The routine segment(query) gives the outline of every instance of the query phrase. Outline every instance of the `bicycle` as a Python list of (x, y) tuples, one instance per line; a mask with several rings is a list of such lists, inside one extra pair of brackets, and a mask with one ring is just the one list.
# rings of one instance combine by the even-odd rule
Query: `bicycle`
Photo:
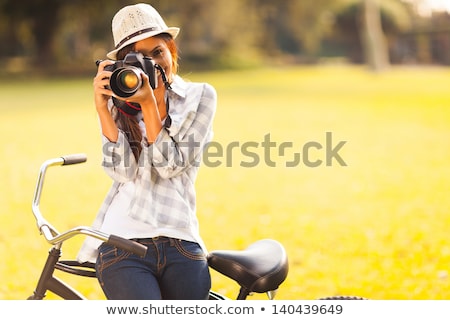
[[(49, 167), (71, 165), (86, 162), (88, 158), (83, 154), (73, 154), (47, 160), (41, 165), (34, 193), (32, 205), (32, 210), (39, 231), (52, 246), (50, 250), (34, 291), (27, 300), (41, 300), (45, 298), (48, 291), (53, 293), (65, 300), (86, 300), (87, 298), (77, 290), (54, 275), (55, 270), (78, 276), (96, 278), (95, 264), (89, 262), (81, 263), (76, 260), (61, 260), (62, 252), (62, 246), (64, 242), (79, 235), (93, 237), (117, 247), (140, 256), (145, 256), (147, 248), (138, 242), (102, 232), (86, 226), (79, 226), (61, 233), (46, 220), (40, 210), (40, 203), (46, 172)], [(262, 239), (253, 243), (243, 250), (215, 250), (210, 252), (207, 257), (209, 267), (238, 283), (240, 288), (236, 300), (244, 300), (252, 293), (266, 293), (270, 300), (274, 299), (276, 291), (286, 278), (288, 273), (288, 257), (282, 244), (272, 239)], [(229, 300), (231, 299), (212, 290), (209, 295), (209, 300)], [(358, 297), (348, 297), (336, 296), (321, 299), (346, 300), (363, 299)]]

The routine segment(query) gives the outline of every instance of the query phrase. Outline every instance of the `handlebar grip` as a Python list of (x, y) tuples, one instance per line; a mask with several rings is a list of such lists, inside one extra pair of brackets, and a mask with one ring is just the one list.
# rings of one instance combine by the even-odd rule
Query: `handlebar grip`
[(64, 160), (64, 163), (61, 165), (70, 165), (75, 164), (82, 163), (87, 161), (87, 157), (85, 154), (81, 154), (73, 154), (60, 157)]
[(107, 243), (122, 249), (133, 253), (141, 257), (145, 256), (147, 251), (147, 247), (137, 242), (117, 236), (111, 234), (107, 242)]

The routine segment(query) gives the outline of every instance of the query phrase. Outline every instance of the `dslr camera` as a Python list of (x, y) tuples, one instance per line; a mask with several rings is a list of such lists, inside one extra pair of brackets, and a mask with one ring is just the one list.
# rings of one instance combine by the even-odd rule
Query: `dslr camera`
[(118, 96), (124, 98), (130, 97), (136, 93), (141, 88), (142, 84), (141, 71), (148, 75), (150, 84), (154, 90), (157, 86), (157, 77), (156, 72), (159, 66), (154, 63), (152, 59), (145, 57), (142, 53), (136, 52), (130, 52), (125, 56), (123, 60), (117, 60), (114, 64), (106, 66), (103, 70), (111, 71), (113, 72), (110, 78), (109, 88)]

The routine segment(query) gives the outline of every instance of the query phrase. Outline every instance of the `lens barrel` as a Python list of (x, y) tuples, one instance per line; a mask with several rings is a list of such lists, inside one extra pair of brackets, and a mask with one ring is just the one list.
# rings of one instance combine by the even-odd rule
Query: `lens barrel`
[(141, 72), (143, 71), (139, 68), (131, 66), (126, 66), (128, 67), (119, 68), (115, 70), (112, 74), (110, 78), (110, 88), (117, 96), (125, 98), (130, 97), (136, 93), (142, 85)]

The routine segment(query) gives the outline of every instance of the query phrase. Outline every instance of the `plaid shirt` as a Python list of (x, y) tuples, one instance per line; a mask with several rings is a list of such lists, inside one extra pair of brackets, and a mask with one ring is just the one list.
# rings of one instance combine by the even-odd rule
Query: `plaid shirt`
[[(212, 138), (212, 124), (216, 108), (217, 98), (213, 87), (204, 83), (194, 83), (186, 82), (176, 75), (168, 93), (169, 111), (171, 122), (170, 127), (162, 129), (156, 140), (153, 144), (148, 144), (145, 137), (142, 142), (143, 147), (139, 161), (136, 161), (129, 144), (123, 132), (119, 131), (119, 137), (116, 143), (111, 142), (103, 136), (103, 166), (107, 174), (112, 178), (114, 182), (101, 207), (93, 224), (93, 228), (100, 229), (109, 207), (122, 184), (131, 181), (135, 183), (135, 192), (127, 215), (150, 226), (152, 230), (166, 230), (166, 234), (157, 234), (153, 236), (163, 236), (184, 235), (185, 240), (195, 240), (204, 246), (199, 234), (196, 213), (196, 198), (194, 185), (200, 164), (203, 150), (205, 146)], [(78, 261), (95, 261), (99, 241), (88, 237), (78, 255)]]

